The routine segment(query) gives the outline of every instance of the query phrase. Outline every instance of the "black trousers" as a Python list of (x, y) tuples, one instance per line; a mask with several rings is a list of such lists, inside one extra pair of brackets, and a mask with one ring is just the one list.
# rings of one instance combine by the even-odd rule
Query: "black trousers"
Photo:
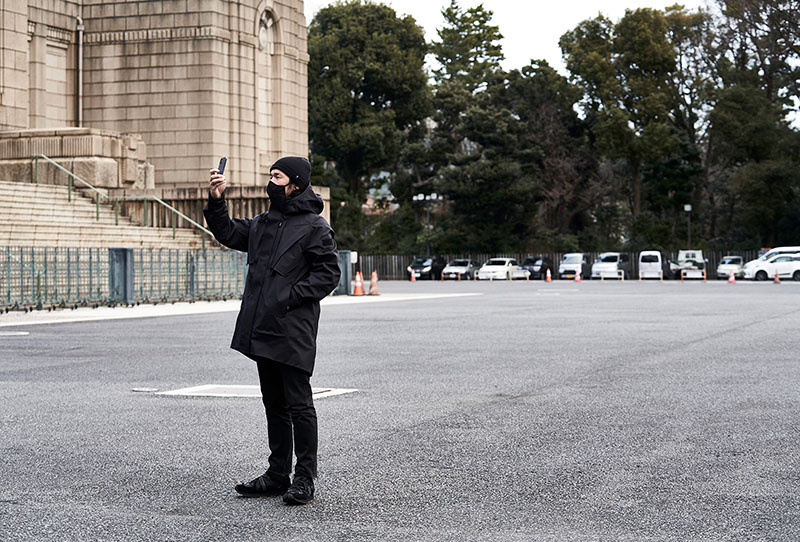
[(267, 421), (267, 428), (270, 452), (268, 472), (281, 477), (290, 475), (292, 471), (292, 461), (293, 445), (297, 458), (294, 475), (314, 479), (317, 474), (317, 456), (318, 438), (317, 417), (313, 402), (310, 375), (296, 368), (270, 360), (262, 358), (256, 360)]

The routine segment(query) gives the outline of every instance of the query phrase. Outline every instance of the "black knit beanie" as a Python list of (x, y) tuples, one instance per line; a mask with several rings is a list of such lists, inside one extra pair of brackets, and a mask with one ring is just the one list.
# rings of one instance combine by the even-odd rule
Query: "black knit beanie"
[(310, 182), (311, 166), (309, 161), (305, 157), (290, 156), (279, 158), (271, 167), (270, 171), (277, 169), (281, 171), (289, 177), (292, 183), (296, 185), (301, 190), (305, 190), (308, 186)]

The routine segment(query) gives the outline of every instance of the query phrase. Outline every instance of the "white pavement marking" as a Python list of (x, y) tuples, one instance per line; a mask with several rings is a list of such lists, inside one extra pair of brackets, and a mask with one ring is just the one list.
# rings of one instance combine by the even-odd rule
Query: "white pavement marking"
[(4, 331), (0, 332), (0, 337), (8, 337), (27, 336), (31, 333), (28, 332), (18, 331)]
[(571, 289), (553, 289), (547, 288), (545, 289), (537, 289), (536, 292), (539, 293), (545, 293), (566, 292), (576, 292), (581, 290), (577, 288)]
[[(43, 313), (33, 312), (11, 312), (0, 316), (0, 327), (97, 321), (134, 318), (144, 318), (166, 316), (177, 316), (239, 311), (241, 303), (239, 299), (224, 301), (208, 301), (165, 303), (156, 305), (144, 304), (131, 307), (99, 307), (95, 309), (87, 307), (70, 310)], [(320, 305), (327, 306), (376, 303), (381, 302), (413, 301), (431, 299), (478, 296), (483, 294), (477, 293), (461, 293), (457, 294), (382, 294), (378, 296), (331, 296), (322, 300)]]
[[(157, 392), (156, 395), (189, 396), (212, 397), (240, 397), (261, 398), (261, 394), (259, 386), (253, 385), (233, 385), (208, 384), (162, 392)], [(312, 388), (313, 398), (321, 398), (357, 392), (357, 389), (317, 388)]]

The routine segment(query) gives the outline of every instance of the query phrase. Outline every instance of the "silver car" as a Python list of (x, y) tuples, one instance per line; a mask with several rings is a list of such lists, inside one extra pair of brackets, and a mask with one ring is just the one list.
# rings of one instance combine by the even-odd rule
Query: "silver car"
[(717, 278), (722, 279), (727, 279), (732, 273), (737, 278), (744, 278), (743, 266), (744, 262), (742, 256), (724, 256), (720, 261), (719, 265), (717, 266), (716, 273)]
[(466, 279), (470, 280), (474, 277), (475, 269), (473, 263), (468, 259), (457, 259), (448, 263), (442, 271), (442, 279), (452, 279), (461, 280)]

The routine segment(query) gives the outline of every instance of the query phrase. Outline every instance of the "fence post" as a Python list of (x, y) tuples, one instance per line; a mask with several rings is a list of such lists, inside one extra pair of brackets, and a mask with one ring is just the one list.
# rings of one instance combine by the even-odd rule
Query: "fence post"
[(11, 304), (12, 295), (11, 292), (11, 251), (10, 247), (7, 251), (7, 264), (6, 269), (7, 273), (7, 288), (8, 292), (7, 296), (7, 300), (9, 307)]
[(81, 275), (80, 270), (80, 256), (81, 250), (79, 247), (76, 251), (76, 297), (78, 302), (80, 302), (80, 279)]
[(41, 286), (40, 282), (41, 278), (39, 273), (36, 274), (35, 289), (35, 296), (37, 303), (37, 309), (42, 310), (41, 291)]
[(93, 265), (92, 250), (93, 249), (89, 248), (89, 274), (88, 272), (89, 278), (89, 299), (91, 299), (93, 292)]
[(47, 297), (47, 288), (49, 275), (48, 262), (48, 250), (46, 247), (43, 249), (44, 259), (44, 283), (45, 297)]
[(133, 286), (134, 278), (133, 249), (127, 248), (108, 248), (109, 262), (109, 301), (114, 302), (118, 302), (130, 305), (134, 304), (134, 290)]
[(54, 248), (54, 261), (53, 263), (54, 267), (53, 273), (54, 275), (54, 297), (55, 301), (58, 301), (58, 248)]
[(72, 263), (71, 258), (71, 249), (67, 247), (67, 286), (66, 301), (69, 302), (71, 295), (71, 267)]
[(19, 260), (20, 264), (19, 268), (20, 270), (19, 277), (20, 275), (20, 305), (24, 304), (24, 271), (23, 258), (24, 254), (22, 246), (20, 247), (19, 252), (20, 252), (20, 256)]

